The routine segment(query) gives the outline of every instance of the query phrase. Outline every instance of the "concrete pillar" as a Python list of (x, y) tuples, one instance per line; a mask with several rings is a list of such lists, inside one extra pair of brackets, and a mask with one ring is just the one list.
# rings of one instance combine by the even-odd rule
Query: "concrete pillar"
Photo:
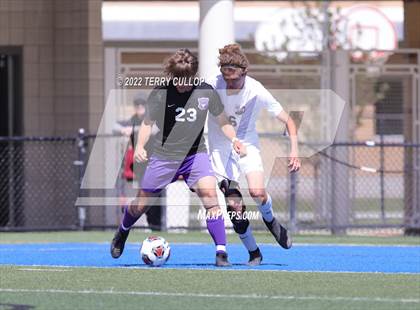
[(206, 78), (217, 73), (218, 69), (217, 65), (218, 61), (218, 49), (227, 44), (234, 43), (234, 29), (233, 10), (234, 4), (233, 0), (200, 0), (200, 19), (199, 54), (199, 75)]
[[(200, 0), (200, 18), (199, 53), (199, 76), (206, 78), (219, 74), (218, 61), (218, 49), (224, 46), (235, 42), (234, 31), (234, 19), (233, 14), (234, 4), (234, 0)], [(219, 204), (223, 206), (225, 204), (223, 196), (219, 192), (218, 194)], [(225, 224), (227, 227), (231, 227), (231, 223), (225, 213)], [(205, 225), (205, 220), (200, 224)], [(205, 131), (207, 133), (207, 125)]]
[[(331, 220), (333, 234), (344, 234), (346, 230), (341, 227), (349, 225), (350, 198), (349, 197), (349, 168), (333, 162), (331, 186), (332, 204), (332, 209)], [(333, 67), (331, 84), (332, 90), (335, 92), (346, 102), (337, 131), (335, 140), (341, 142), (345, 142), (349, 141), (349, 119), (351, 113), (349, 103), (349, 59), (347, 51), (340, 50), (333, 52), (332, 69)], [(332, 156), (341, 161), (348, 162), (349, 154), (348, 148), (344, 147), (338, 147), (333, 150)], [(332, 115), (338, 114), (332, 111)], [(333, 104), (332, 108), (335, 108)]]

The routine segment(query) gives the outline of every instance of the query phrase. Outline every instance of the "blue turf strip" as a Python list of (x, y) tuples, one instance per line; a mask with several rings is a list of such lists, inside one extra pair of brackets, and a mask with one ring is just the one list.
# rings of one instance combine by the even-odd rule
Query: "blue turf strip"
[[(351, 246), (329, 245), (298, 245), (289, 250), (284, 250), (274, 245), (261, 245), (261, 250), (264, 256), (263, 265), (251, 268), (245, 265), (248, 255), (242, 245), (234, 244), (228, 246), (230, 262), (234, 264), (230, 269), (250, 269), (265, 270), (339, 272), (372, 272), (395, 273), (420, 273), (420, 246)], [(17, 265), (70, 266), (105, 267), (122, 267), (147, 268), (140, 259), (139, 252), (139, 244), (127, 244), (125, 251), (120, 259), (112, 259), (109, 253), (109, 244), (87, 243), (45, 243), (41, 244), (0, 244), (0, 265)], [(165, 266), (159, 268), (200, 269), (214, 269), (214, 246), (209, 244), (171, 244), (172, 251), (170, 259)]]

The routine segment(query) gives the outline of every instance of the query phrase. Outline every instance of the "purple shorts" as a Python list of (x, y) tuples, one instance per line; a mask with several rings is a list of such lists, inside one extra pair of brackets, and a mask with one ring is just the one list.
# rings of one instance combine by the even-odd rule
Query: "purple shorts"
[(207, 176), (214, 176), (214, 174), (208, 154), (202, 152), (188, 156), (183, 160), (170, 160), (160, 157), (157, 155), (152, 155), (149, 161), (140, 187), (145, 191), (155, 193), (159, 192), (169, 184), (176, 181), (181, 175), (189, 187), (190, 188), (200, 179)]

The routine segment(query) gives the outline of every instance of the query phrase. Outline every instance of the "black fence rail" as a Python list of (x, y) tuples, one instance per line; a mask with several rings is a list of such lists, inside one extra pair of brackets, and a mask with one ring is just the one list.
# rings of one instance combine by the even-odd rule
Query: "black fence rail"
[[(313, 230), (327, 230), (333, 233), (344, 233), (349, 229), (399, 228), (408, 232), (420, 230), (420, 145), (409, 143), (389, 143), (359, 142), (355, 143), (337, 143), (309, 158), (302, 160), (302, 167), (299, 173), (288, 174), (286, 158), (275, 158), (271, 171), (267, 171), (267, 189), (273, 199), (273, 207), (277, 217), (294, 231)], [(127, 203), (129, 196), (126, 181), (120, 178), (112, 189), (81, 189), (82, 180), (94, 139), (115, 139), (120, 137), (109, 135), (102, 136), (88, 135), (81, 129), (78, 135), (71, 137), (0, 137), (0, 231), (35, 230), (94, 229), (115, 227), (120, 221), (122, 206)], [(181, 229), (188, 230), (205, 229), (205, 223), (198, 218), (200, 207), (190, 202), (194, 194), (181, 186), (170, 189), (161, 199), (162, 204), (157, 227), (161, 229)], [(262, 135), (260, 141), (264, 163), (270, 161), (269, 157), (276, 153), (279, 142), (275, 135)], [(83, 198), (101, 197), (114, 198), (114, 203), (84, 205), (76, 202)], [(266, 229), (261, 219), (251, 219), (254, 230)], [(177, 207), (170, 206), (173, 197), (186, 202)], [(149, 227), (151, 222), (144, 219), (139, 222), (138, 227)], [(256, 206), (249, 205), (248, 210), (257, 211)], [(125, 152), (126, 144), (122, 143), (120, 152)]]

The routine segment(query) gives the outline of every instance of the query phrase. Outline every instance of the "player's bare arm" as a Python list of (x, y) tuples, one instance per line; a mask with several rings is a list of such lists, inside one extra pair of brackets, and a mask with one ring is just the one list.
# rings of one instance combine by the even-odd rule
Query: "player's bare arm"
[(223, 131), (224, 135), (232, 142), (234, 150), (239, 154), (245, 156), (246, 154), (246, 148), (242, 143), (236, 136), (236, 132), (233, 126), (230, 124), (226, 115), (223, 111), (217, 118), (222, 131)]
[(299, 158), (297, 132), (297, 128), (295, 123), (292, 118), (288, 115), (288, 113), (283, 110), (277, 115), (277, 119), (281, 121), (286, 124), (286, 127), (289, 134), (291, 148), (289, 156), (289, 161), (288, 165), (289, 169), (290, 172), (294, 172), (299, 170), (301, 165)]
[(153, 121), (146, 117), (141, 125), (139, 130), (137, 143), (134, 156), (136, 161), (143, 162), (148, 161), (147, 152), (144, 148), (150, 137), (152, 133), (152, 127), (154, 123)]

